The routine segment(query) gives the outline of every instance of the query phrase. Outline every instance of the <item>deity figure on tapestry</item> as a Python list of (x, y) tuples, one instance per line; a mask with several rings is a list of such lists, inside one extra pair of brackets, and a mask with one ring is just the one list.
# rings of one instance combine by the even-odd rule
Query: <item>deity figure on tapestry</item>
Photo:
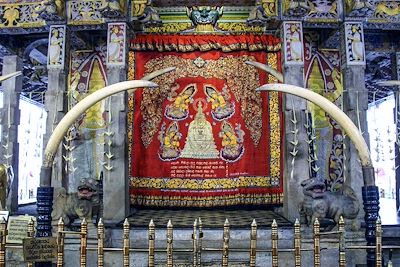
[[(309, 128), (308, 130), (309, 139), (312, 144), (313, 155), (309, 157), (310, 167), (314, 176), (324, 180), (328, 189), (333, 191), (341, 186), (344, 180), (343, 133), (337, 123), (326, 114), (324, 110), (311, 102), (308, 106), (309, 115), (307, 114)], [(343, 85), (340, 62), (340, 55), (339, 50), (333, 49), (318, 49), (318, 44), (319, 36), (312, 34), (305, 34), (305, 63), (306, 85), (310, 90), (322, 95), (336, 105), (340, 106), (343, 92)]]
[[(66, 173), (70, 175), (72, 191), (79, 181), (73, 177), (98, 177), (102, 169), (108, 166), (104, 160), (106, 158), (104, 149), (109, 143), (105, 144), (107, 137), (104, 132), (113, 134), (111, 130), (107, 129), (110, 124), (111, 116), (105, 112), (106, 108), (106, 101), (100, 101), (91, 107), (83, 114), (79, 117), (66, 136), (63, 146), (66, 150), (66, 155), (64, 156)], [(107, 85), (105, 62), (106, 60), (106, 45), (95, 49), (98, 51), (73, 52), (72, 57), (71, 72), (69, 80), (68, 99), (68, 108), (70, 109), (89, 94), (93, 93)]]
[(286, 27), (290, 27), (287, 30), (285, 37), (286, 41), (286, 45), (287, 59), (288, 62), (302, 62), (303, 58), (303, 51), (302, 36), (302, 32), (300, 27), (301, 26), (296, 23), (291, 23), (286, 25)]
[(107, 54), (107, 62), (110, 64), (121, 63), (124, 59), (125, 34), (125, 24), (121, 23), (115, 23), (109, 25), (108, 41)]
[(362, 61), (363, 59), (363, 44), (361, 39), (361, 35), (358, 31), (357, 27), (353, 25), (352, 30), (353, 35), (350, 39), (352, 40), (352, 50), (354, 58), (357, 61)]
[(214, 140), (211, 123), (207, 120), (205, 115), (203, 111), (203, 105), (202, 103), (203, 99), (197, 99), (197, 113), (193, 121), (189, 124), (187, 137), (185, 143), (184, 149), (182, 151), (181, 157), (184, 158), (209, 159), (215, 158), (219, 158), (219, 151), (218, 151)]
[[(83, 119), (81, 127), (93, 130), (96, 130), (105, 127), (105, 121), (103, 116), (104, 108), (104, 102), (98, 102), (87, 110), (85, 115)], [(100, 62), (94, 59), (92, 72), (89, 81), (89, 89), (87, 93), (88, 95), (106, 86), (106, 82), (103, 74), (101, 69)]]
[(179, 124), (176, 122), (172, 122), (167, 128), (165, 122), (161, 127), (161, 131), (159, 132), (158, 139), (159, 140), (161, 144), (160, 149), (158, 154), (161, 160), (173, 160), (177, 159), (180, 155), (180, 139), (182, 138), (182, 134), (179, 131)]
[(169, 101), (173, 101), (173, 103), (167, 106), (165, 110), (165, 116), (170, 119), (173, 120), (183, 120), (187, 118), (189, 113), (189, 103), (193, 102), (193, 96), (197, 91), (197, 90), (196, 86), (192, 84), (192, 85), (187, 86), (179, 95), (176, 95), (176, 91), (179, 87), (179, 86), (171, 88), (171, 94), (168, 98)]
[(364, 45), (362, 35), (362, 29), (360, 25), (358, 24), (349, 24), (351, 25), (347, 25), (347, 29), (346, 30), (347, 32), (346, 36), (347, 41), (348, 61), (351, 62), (364, 62)]
[(223, 88), (221, 93), (217, 91), (214, 87), (210, 85), (206, 85), (204, 88), (204, 91), (207, 97), (207, 101), (212, 103), (211, 104), (211, 109), (212, 107), (211, 113), (213, 118), (218, 121), (222, 121), (222, 120), (230, 118), (234, 114), (235, 110), (235, 107), (234, 102), (229, 102), (231, 97), (227, 89), (227, 88), (226, 84)]
[(234, 162), (240, 159), (244, 152), (244, 148), (243, 144), (244, 138), (244, 132), (241, 128), (241, 124), (237, 124), (236, 129), (234, 129), (232, 125), (228, 122), (224, 121), (221, 128), (219, 135), (222, 139), (222, 149), (220, 155), (223, 160), (230, 162)]
[(59, 65), (62, 60), (63, 32), (62, 33), (63, 28), (59, 27), (53, 27), (51, 33), (50, 42), (48, 54), (49, 59), (48, 60), (48, 64), (51, 65)]

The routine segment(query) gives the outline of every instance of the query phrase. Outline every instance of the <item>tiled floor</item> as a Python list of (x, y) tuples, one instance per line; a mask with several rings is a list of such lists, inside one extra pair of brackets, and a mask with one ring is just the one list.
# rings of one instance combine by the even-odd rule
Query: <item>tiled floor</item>
[(223, 227), (225, 220), (228, 219), (231, 227), (234, 228), (249, 228), (254, 218), (256, 220), (258, 227), (270, 227), (272, 223), (273, 219), (275, 219), (279, 227), (293, 225), (289, 221), (272, 211), (266, 210), (248, 210), (244, 209), (230, 210), (170, 210), (164, 209), (160, 210), (148, 209), (143, 210), (138, 210), (129, 217), (130, 224), (134, 226), (147, 226), (152, 218), (156, 226), (166, 226), (169, 219), (171, 219), (172, 224), (176, 227), (189, 228), (193, 227), (194, 220), (200, 217), (204, 228), (219, 228)]

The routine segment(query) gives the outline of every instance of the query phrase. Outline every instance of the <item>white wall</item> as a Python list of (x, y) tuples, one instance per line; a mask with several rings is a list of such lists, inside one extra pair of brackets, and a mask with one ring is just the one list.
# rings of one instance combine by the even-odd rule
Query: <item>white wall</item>
[(20, 102), (20, 109), (21, 113), (20, 118), (20, 123), (18, 131), (19, 153), (19, 171), (18, 204), (24, 204), (36, 201), (36, 190), (39, 185), (40, 177), (40, 168), (42, 163), (43, 145), (43, 136), (45, 132), (46, 126), (45, 126), (47, 114), (45, 111), (43, 106), (24, 97), (21, 97)]
[(370, 144), (371, 156), (375, 170), (376, 183), (379, 188), (384, 190), (385, 194), (384, 195), (385, 198), (395, 198), (395, 150), (394, 143), (396, 139), (396, 130), (394, 118), (395, 99), (393, 95), (391, 95), (382, 100), (380, 100), (370, 104), (367, 113), (368, 129), (370, 137)]

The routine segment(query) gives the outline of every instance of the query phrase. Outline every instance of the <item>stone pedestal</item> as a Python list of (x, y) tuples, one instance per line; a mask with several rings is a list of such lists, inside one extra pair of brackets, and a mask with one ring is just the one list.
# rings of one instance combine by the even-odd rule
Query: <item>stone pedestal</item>
[[(368, 108), (368, 93), (365, 87), (365, 66), (345, 66), (343, 73), (344, 89), (343, 98), (343, 110), (360, 130), (367, 144), (369, 144), (369, 140), (366, 116), (366, 112)], [(347, 179), (346, 183), (354, 189), (361, 203), (362, 198), (360, 189), (363, 184), (363, 180), (362, 171), (357, 150), (355, 148), (348, 138), (346, 140), (346, 146), (348, 149), (346, 152), (346, 179)]]
[[(1, 157), (0, 162), (12, 166), (14, 174), (14, 178), (11, 187), (11, 204), (8, 208), (14, 213), (18, 208), (18, 183), (19, 155), (18, 132), (18, 127), (20, 120), (20, 111), (19, 107), (20, 97), (20, 93), (22, 90), (22, 76), (18, 76), (2, 82), (3, 92), (3, 103), (1, 123), (2, 128), (1, 129)], [(18, 71), (22, 71), (22, 59), (14, 55), (12, 56), (5, 56), (3, 59), (3, 75), (12, 73)]]
[[(128, 215), (129, 209), (129, 188), (128, 159), (126, 145), (126, 119), (125, 96), (125, 92), (123, 92), (110, 97), (105, 101), (111, 101), (110, 105), (105, 105), (109, 107), (108, 114), (112, 117), (109, 127), (113, 134), (108, 137), (112, 142), (111, 151), (114, 157), (105, 159), (109, 162), (108, 165), (113, 168), (111, 169), (104, 168), (103, 179), (103, 208), (104, 206), (103, 217), (105, 223), (117, 223), (122, 221)], [(125, 80), (126, 74), (125, 69), (120, 67), (109, 67), (107, 72), (108, 82), (109, 85)]]
[[(45, 94), (45, 108), (47, 112), (46, 132), (44, 136), (44, 145), (46, 146), (51, 135), (53, 131), (66, 112), (66, 100), (65, 98), (67, 90), (67, 80), (68, 74), (64, 69), (53, 68), (48, 70), (48, 88)], [(57, 154), (54, 160), (52, 175), (51, 180), (51, 186), (55, 188), (60, 187), (68, 188), (68, 179), (64, 174), (64, 170), (62, 156), (62, 146), (59, 146)]]
[[(303, 200), (303, 195), (300, 184), (304, 180), (309, 179), (309, 165), (307, 160), (308, 156), (307, 132), (304, 126), (307, 122), (305, 110), (307, 109), (307, 101), (299, 97), (287, 94), (285, 96), (285, 141), (286, 145), (285, 158), (284, 193), (285, 191), (284, 204), (284, 213), (285, 217), (293, 221), (297, 218), (300, 218), (299, 210), (300, 204)], [(303, 72), (303, 66), (296, 65), (294, 66), (285, 66), (284, 79), (284, 83), (304, 87)], [(290, 144), (296, 140), (299, 140), (297, 145)], [(297, 122), (293, 123), (294, 118), (296, 118)], [(297, 131), (296, 137), (293, 131)]]
[[(300, 204), (303, 200), (303, 196), (300, 183), (309, 178), (309, 165), (307, 160), (308, 156), (307, 132), (304, 126), (307, 121), (305, 114), (307, 107), (307, 101), (299, 97), (288, 94), (284, 96), (285, 102), (284, 112), (285, 114), (285, 139), (286, 149), (285, 153), (284, 194), (284, 216), (293, 221), (301, 216), (299, 215)], [(303, 41), (303, 34), (301, 22), (293, 21), (291, 22), (284, 22), (282, 28), (283, 28), (284, 74), (284, 83), (304, 87), (304, 71), (303, 48), (302, 39)]]
[[(356, 22), (346, 22), (343, 27), (344, 35), (342, 46), (342, 51), (345, 51), (345, 57), (343, 57), (342, 71), (344, 84), (343, 103), (343, 110), (350, 118), (359, 129), (368, 145), (369, 140), (366, 116), (366, 112), (368, 108), (368, 92), (365, 86), (365, 68), (366, 60), (364, 44), (364, 36), (362, 23)], [(366, 230), (365, 235), (367, 241), (367, 245), (375, 246), (375, 222), (378, 217), (379, 207), (379, 196), (378, 189), (375, 185), (374, 170), (372, 166), (365, 166), (361, 167), (358, 153), (353, 144), (347, 139), (346, 162), (346, 183), (353, 188), (364, 208), (364, 213), (360, 211), (359, 218), (360, 222), (364, 216)], [(373, 249), (367, 249), (367, 267), (375, 266), (375, 253)]]

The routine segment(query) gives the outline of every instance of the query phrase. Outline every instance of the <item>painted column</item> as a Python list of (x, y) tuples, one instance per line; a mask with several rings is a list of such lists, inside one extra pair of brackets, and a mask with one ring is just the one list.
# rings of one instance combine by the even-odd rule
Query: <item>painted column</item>
[[(395, 146), (395, 166), (399, 166), (400, 162), (400, 105), (399, 107), (400, 101), (400, 86), (396, 86), (394, 90), (395, 101), (396, 105), (395, 106), (395, 112), (396, 134), (396, 138), (394, 146)], [(396, 186), (395, 184), (396, 203), (397, 215), (400, 216), (400, 168), (396, 168), (395, 171)], [(396, 68), (397, 80), (400, 80), (400, 54), (398, 51), (396, 54)]]
[[(285, 158), (284, 193), (284, 213), (286, 217), (293, 221), (299, 217), (299, 206), (303, 199), (300, 182), (309, 178), (308, 152), (307, 135), (306, 130), (304, 126), (307, 122), (305, 114), (307, 107), (306, 100), (289, 94), (285, 94), (285, 141), (286, 145)], [(283, 48), (284, 83), (304, 87), (304, 60), (303, 37), (302, 23), (298, 21), (288, 21), (283, 23)]]
[[(46, 133), (44, 137), (44, 144), (47, 144), (47, 142), (54, 129), (66, 112), (65, 99), (67, 88), (68, 73), (65, 66), (65, 54), (66, 34), (67, 34), (65, 25), (54, 25), (50, 27), (49, 35), (48, 56), (47, 66), (48, 70), (48, 88), (45, 95), (45, 107), (48, 114), (46, 125)], [(62, 153), (62, 147), (60, 146), (58, 153), (54, 161), (51, 185), (53, 187), (63, 187), (67, 188), (68, 182), (64, 177), (63, 170)]]
[[(345, 52), (345, 60), (343, 60), (343, 78), (344, 83), (343, 104), (343, 110), (352, 120), (362, 133), (368, 144), (369, 138), (367, 128), (366, 112), (368, 107), (368, 92), (365, 86), (365, 66), (366, 62), (364, 42), (364, 35), (362, 23), (356, 22), (346, 22), (344, 25), (344, 39), (343, 48)], [(373, 181), (363, 181), (363, 170), (360, 164), (358, 154), (353, 144), (347, 140), (346, 163), (347, 168), (346, 183), (354, 189), (360, 200), (362, 199), (364, 204), (364, 219), (366, 223), (366, 232), (365, 234), (368, 245), (375, 245), (375, 223), (378, 216), (379, 206), (379, 192)], [(375, 266), (375, 253), (373, 249), (367, 251), (367, 266)], [(361, 192), (357, 189), (364, 185)], [(359, 216), (363, 216), (362, 211)]]
[[(14, 178), (11, 187), (11, 203), (7, 207), (12, 213), (18, 210), (18, 170), (19, 162), (18, 157), (19, 153), (18, 136), (18, 127), (20, 120), (20, 112), (19, 107), (20, 97), (20, 93), (22, 89), (22, 76), (11, 78), (2, 82), (3, 90), (3, 103), (1, 125), (1, 138), (2, 150), (0, 162), (13, 167)], [(15, 55), (10, 56), (5, 56), (3, 59), (3, 75), (12, 73), (18, 71), (22, 71), (22, 59)]]
[[(108, 120), (109, 124), (107, 132), (105, 136), (105, 153), (103, 169), (103, 217), (105, 222), (110, 223), (115, 223), (120, 222), (129, 214), (129, 182), (126, 141), (126, 109), (125, 92), (112, 96), (106, 100), (106, 108), (108, 112)], [(106, 61), (107, 67), (107, 79), (109, 85), (126, 80), (126, 35), (127, 27), (126, 23), (109, 23), (107, 37), (107, 57)]]
[[(66, 81), (67, 74), (65, 71), (65, 61), (66, 25), (51, 25), (49, 32), (49, 39), (47, 63), (48, 73), (48, 88), (45, 95), (45, 107), (48, 114), (46, 125), (46, 133), (44, 136), (44, 144), (47, 144), (49, 138), (53, 130), (65, 113), (64, 101), (66, 92)], [(51, 230), (51, 217), (54, 187), (60, 187), (63, 183), (67, 183), (63, 177), (62, 151), (60, 146), (58, 153), (55, 158), (53, 168), (51, 181), (44, 179), (45, 175), (45, 171), (42, 167), (40, 186), (37, 192), (37, 208), (38, 212), (37, 225), (37, 231), (36, 235), (40, 237), (52, 235)], [(45, 263), (43, 266), (47, 266)]]

